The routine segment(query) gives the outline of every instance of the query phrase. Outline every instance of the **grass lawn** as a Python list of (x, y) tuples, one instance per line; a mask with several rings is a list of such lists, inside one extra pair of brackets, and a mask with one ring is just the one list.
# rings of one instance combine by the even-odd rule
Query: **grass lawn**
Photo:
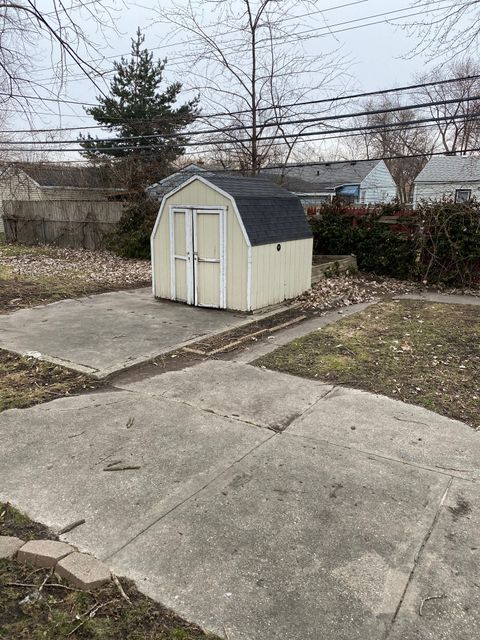
[[(131, 581), (121, 578), (121, 584), (130, 599), (130, 604), (121, 596), (113, 582), (90, 593), (63, 586), (59, 579), (50, 575), (50, 571), (22, 565), (14, 561), (0, 560), (0, 639), (5, 640), (87, 640), (214, 640), (213, 636), (206, 634), (196, 626), (185, 621), (169, 610), (140, 593)], [(0, 503), (0, 534), (15, 535), (26, 541), (33, 539), (55, 537), (45, 527), (31, 521), (7, 504)]]
[(305, 377), (314, 378), (378, 393), (425, 407), (443, 415), (460, 420), (475, 428), (480, 427), (480, 306), (440, 304), (403, 300), (379, 303), (360, 313), (323, 328), (274, 351), (256, 361), (257, 365)]
[(31, 357), (23, 357), (4, 350), (0, 350), (0, 411), (12, 408), (23, 408), (64, 396), (81, 392), (98, 387), (101, 383), (93, 380), (87, 376), (69, 370), (63, 367), (40, 361)]

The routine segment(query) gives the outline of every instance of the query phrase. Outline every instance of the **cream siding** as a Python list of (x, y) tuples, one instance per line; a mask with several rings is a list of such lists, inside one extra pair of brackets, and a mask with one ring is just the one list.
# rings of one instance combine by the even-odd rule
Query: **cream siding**
[(185, 207), (196, 208), (217, 206), (226, 208), (226, 245), (225, 249), (226, 285), (227, 294), (226, 305), (228, 309), (247, 310), (247, 278), (248, 248), (240, 226), (236, 217), (233, 203), (231, 199), (223, 196), (207, 185), (199, 181), (194, 181), (170, 196), (164, 202), (162, 215), (152, 242), (152, 249), (155, 254), (154, 267), (155, 296), (161, 298), (171, 298), (170, 247), (170, 239), (169, 216), (170, 207)]
[(252, 247), (252, 309), (259, 309), (294, 297), (309, 289), (311, 285), (313, 239), (304, 239), (280, 243), (280, 251), (277, 250), (277, 244), (260, 245)]

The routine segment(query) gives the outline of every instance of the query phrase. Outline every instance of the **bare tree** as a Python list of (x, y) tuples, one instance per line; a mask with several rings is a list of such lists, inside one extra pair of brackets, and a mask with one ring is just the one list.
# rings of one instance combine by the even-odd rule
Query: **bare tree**
[(395, 110), (403, 104), (398, 97), (385, 95), (376, 100), (371, 100), (363, 104), (365, 111), (383, 111), (379, 113), (372, 113), (356, 120), (356, 126), (365, 130), (358, 134), (352, 135), (345, 144), (350, 157), (369, 159), (370, 158), (384, 158), (398, 187), (398, 194), (400, 202), (405, 203), (409, 201), (414, 180), (427, 161), (436, 144), (436, 137), (431, 125), (419, 123), (415, 125), (415, 120), (419, 119), (419, 113), (413, 109)]
[[(287, 3), (270, 0), (190, 0), (186, 5), (174, 2), (172, 10), (160, 11), (161, 20), (172, 26), (175, 37), (183, 35), (188, 43), (182, 54), (186, 58), (189, 76), (193, 78), (192, 88), (201, 91), (203, 104), (223, 116), (208, 120), (208, 124), (220, 130), (212, 136), (213, 155), (233, 162), (246, 173), (257, 174), (262, 166), (281, 155), (285, 159), (290, 158), (299, 140), (301, 132), (318, 125), (301, 122), (303, 118), (322, 113), (319, 107), (298, 104), (320, 95), (322, 89), (332, 89), (335, 83), (345, 83), (344, 69), (346, 62), (337, 51), (311, 57), (306, 50), (305, 24), (311, 27), (311, 15), (320, 12), (317, 0), (297, 0)], [(323, 111), (331, 110), (332, 104), (323, 104)]]
[[(50, 0), (49, 10), (40, 7), (41, 0), (17, 0), (10, 2), (0, 2), (0, 103), (15, 101), (24, 109), (29, 103), (29, 96), (42, 97), (58, 95), (71, 69), (80, 70), (93, 79), (99, 75), (97, 69), (88, 61), (94, 52), (97, 56), (105, 42), (105, 34), (114, 24), (115, 0), (72, 0), (67, 4), (62, 0)], [(46, 43), (50, 51), (50, 64), (53, 74), (50, 82), (51, 90), (47, 89), (45, 82), (35, 81), (35, 73), (38, 50)], [(100, 35), (98, 43), (78, 25), (78, 21), (80, 17), (89, 22)]]
[(455, 3), (445, 4), (445, 0), (415, 0), (412, 6), (418, 5), (422, 7), (422, 17), (406, 25), (399, 25), (407, 30), (410, 34), (418, 36), (418, 44), (411, 50), (410, 55), (425, 54), (430, 61), (443, 56), (451, 59), (478, 49), (480, 33), (480, 0), (460, 0)]
[(466, 154), (469, 148), (476, 148), (480, 143), (480, 100), (472, 99), (480, 95), (480, 78), (474, 76), (480, 75), (480, 65), (469, 57), (459, 61), (453, 61), (436, 69), (418, 78), (419, 82), (429, 82), (454, 78), (464, 78), (451, 83), (424, 87), (417, 91), (416, 97), (423, 102), (436, 102), (441, 103), (430, 107), (425, 111), (436, 120), (440, 146), (448, 153), (455, 153)]

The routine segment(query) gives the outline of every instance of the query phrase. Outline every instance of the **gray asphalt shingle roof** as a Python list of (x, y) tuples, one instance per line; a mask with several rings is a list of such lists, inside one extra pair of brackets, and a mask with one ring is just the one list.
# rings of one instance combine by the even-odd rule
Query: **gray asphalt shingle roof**
[(210, 172), (201, 174), (203, 178), (213, 185), (218, 187), (234, 198), (246, 232), (252, 246), (299, 240), (312, 237), (312, 233), (300, 200), (295, 195), (264, 178), (249, 178), (226, 176), (221, 176)]
[[(287, 178), (297, 178), (315, 185), (317, 191), (333, 189), (343, 185), (360, 184), (375, 167), (379, 164), (379, 160), (367, 160), (363, 161), (336, 162), (328, 163), (310, 163), (298, 166), (292, 165), (286, 167), (286, 174)], [(278, 169), (269, 169), (268, 167), (261, 172), (268, 173), (278, 174)]]
[(418, 175), (414, 182), (425, 182), (458, 183), (480, 181), (480, 156), (433, 156)]
[(295, 240), (311, 238), (312, 234), (302, 205), (298, 197), (265, 178), (251, 178), (214, 175), (204, 176), (207, 181), (220, 188), (234, 198), (248, 237), (252, 246), (285, 242)]
[(269, 173), (264, 176), (291, 192), (298, 194), (325, 192), (335, 194), (335, 189), (331, 187), (322, 188), (322, 186), (312, 181), (304, 180), (296, 176), (290, 175), (282, 176), (281, 174)]
[(211, 175), (211, 172), (200, 166), (192, 163), (175, 172), (159, 181), (159, 182), (149, 186), (146, 190), (151, 196), (161, 201), (164, 195), (179, 186), (185, 181), (194, 175), (200, 174), (206, 176)]
[(10, 166), (14, 172), (17, 169), (23, 171), (38, 184), (43, 187), (61, 187), (93, 189), (114, 189), (124, 188), (124, 181), (106, 168), (98, 167), (81, 167), (62, 164), (38, 163), (12, 163)]

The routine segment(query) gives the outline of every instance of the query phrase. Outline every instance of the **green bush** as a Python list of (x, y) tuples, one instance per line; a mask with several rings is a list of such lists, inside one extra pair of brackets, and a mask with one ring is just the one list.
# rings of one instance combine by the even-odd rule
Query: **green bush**
[(386, 224), (379, 220), (384, 215), (391, 215), (391, 211), (386, 212), (381, 208), (368, 211), (359, 216), (356, 212), (340, 204), (334, 204), (323, 207), (318, 217), (312, 219), (311, 223), (314, 236), (314, 253), (328, 255), (356, 255), (359, 269), (381, 275), (407, 279), (413, 271), (415, 264), (415, 249), (411, 232), (401, 233), (394, 231)]
[(116, 230), (107, 240), (107, 247), (122, 257), (133, 259), (150, 259), (150, 238), (159, 208), (158, 202), (140, 193), (133, 201), (126, 203), (123, 213)]
[(467, 287), (480, 283), (480, 204), (475, 199), (468, 203), (455, 203), (452, 199), (446, 198), (441, 201), (434, 203), (422, 203), (418, 210), (418, 231), (416, 235), (416, 250), (417, 254), (416, 271), (417, 277), (424, 281), (434, 283), (443, 283)]

